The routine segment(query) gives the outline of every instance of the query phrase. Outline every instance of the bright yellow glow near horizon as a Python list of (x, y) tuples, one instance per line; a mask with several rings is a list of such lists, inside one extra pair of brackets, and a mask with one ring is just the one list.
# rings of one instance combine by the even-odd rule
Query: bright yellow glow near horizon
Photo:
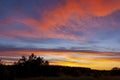
[[(119, 54), (117, 55), (112, 55), (116, 53), (104, 53), (100, 52), (102, 53), (98, 52), (100, 53), (90, 52), (65, 52), (61, 51), (63, 52), (47, 51), (31, 52), (27, 52), (27, 51), (25, 52), (11, 52), (12, 53), (17, 53), (20, 55), (18, 56), (27, 55), (31, 55), (29, 54), (34, 53), (35, 55), (44, 57), (44, 59), (48, 60), (50, 63), (50, 65), (60, 65), (64, 66), (77, 67), (85, 67), (93, 69), (104, 70), (109, 70), (113, 68), (114, 67), (120, 67), (120, 60), (119, 56), (120, 58)], [(10, 52), (9, 50), (9, 52), (5, 52), (6, 54), (10, 54)], [(15, 56), (13, 55), (8, 55), (11, 56)]]

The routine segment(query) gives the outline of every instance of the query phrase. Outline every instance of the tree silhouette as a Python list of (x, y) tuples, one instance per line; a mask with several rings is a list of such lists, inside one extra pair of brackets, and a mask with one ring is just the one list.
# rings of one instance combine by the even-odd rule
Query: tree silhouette
[(36, 60), (37, 56), (36, 58), (36, 54), (35, 56), (33, 52), (29, 57), (28, 61), (29, 59), (29, 61)]
[(46, 61), (45, 60), (44, 65), (49, 65), (49, 63), (50, 62)]
[(39, 66), (42, 65), (49, 65), (49, 62), (48, 61), (43, 59), (43, 57), (37, 57), (36, 54), (35, 56), (33, 52), (29, 57), (28, 59), (24, 56), (23, 56), (19, 59), (17, 64), (20, 65), (18, 64), (26, 65), (24, 64), (35, 65), (33, 66), (37, 65)]
[(26, 62), (27, 60), (28, 59), (24, 56), (22, 56), (21, 59), (18, 60), (18, 64), (21, 64), (22, 62), (22, 64)]
[(49, 65), (49, 62), (48, 61), (43, 59), (43, 57), (38, 56), (37, 58), (36, 54), (35, 56), (33, 52), (29, 57), (28, 55), (28, 58), (24, 56), (21, 57), (18, 61), (16, 65), (17, 67), (17, 72), (18, 76), (23, 77), (34, 76), (41, 75), (43, 72), (43, 68), (45, 71), (44, 67)]

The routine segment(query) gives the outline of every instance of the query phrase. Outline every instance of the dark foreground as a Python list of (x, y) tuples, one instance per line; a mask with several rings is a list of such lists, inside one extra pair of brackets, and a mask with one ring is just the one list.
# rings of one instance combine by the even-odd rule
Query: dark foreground
[(120, 80), (120, 76), (111, 76), (97, 77), (86, 76), (76, 77), (67, 77), (63, 76), (65, 77), (41, 77), (31, 78), (27, 78), (15, 79), (16, 80)]
[(0, 66), (0, 80), (120, 80), (120, 68), (116, 68), (116, 67), (111, 70), (93, 70), (89, 68), (75, 67), (58, 66), (55, 66), (49, 65), (49, 62), (40, 57), (37, 57), (33, 54), (29, 56), (29, 58), (24, 57), (24, 56), (19, 60), (18, 61), (18, 62), (13, 65), (10, 65), (8, 66), (1, 63)]

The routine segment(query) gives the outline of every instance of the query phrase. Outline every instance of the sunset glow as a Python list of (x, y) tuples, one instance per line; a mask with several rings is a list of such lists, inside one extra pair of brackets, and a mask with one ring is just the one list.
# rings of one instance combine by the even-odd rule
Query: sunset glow
[(31, 54), (32, 53), (36, 54), (37, 56), (41, 56), (48, 60), (50, 63), (50, 65), (58, 65), (76, 67), (88, 67), (94, 69), (105, 70), (109, 70), (113, 68), (114, 67), (120, 67), (120, 12), (120, 0), (10, 0), (8, 1), (4, 0), (0, 0), (0, 58), (9, 63), (18, 60), (19, 57), (23, 55), (27, 56)]

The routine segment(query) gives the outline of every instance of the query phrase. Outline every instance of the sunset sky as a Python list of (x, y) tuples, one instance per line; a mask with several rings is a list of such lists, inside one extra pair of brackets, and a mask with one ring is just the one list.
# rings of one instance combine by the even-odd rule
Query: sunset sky
[(0, 0), (0, 54), (1, 58), (7, 62), (13, 61), (17, 59), (21, 56), (24, 55), (26, 56), (32, 53), (36, 54), (37, 56), (41, 56), (50, 61), (50, 64), (53, 65), (73, 66), (78, 67), (88, 67), (94, 69), (102, 69), (108, 70), (113, 68), (114, 67), (120, 67), (120, 0)]

